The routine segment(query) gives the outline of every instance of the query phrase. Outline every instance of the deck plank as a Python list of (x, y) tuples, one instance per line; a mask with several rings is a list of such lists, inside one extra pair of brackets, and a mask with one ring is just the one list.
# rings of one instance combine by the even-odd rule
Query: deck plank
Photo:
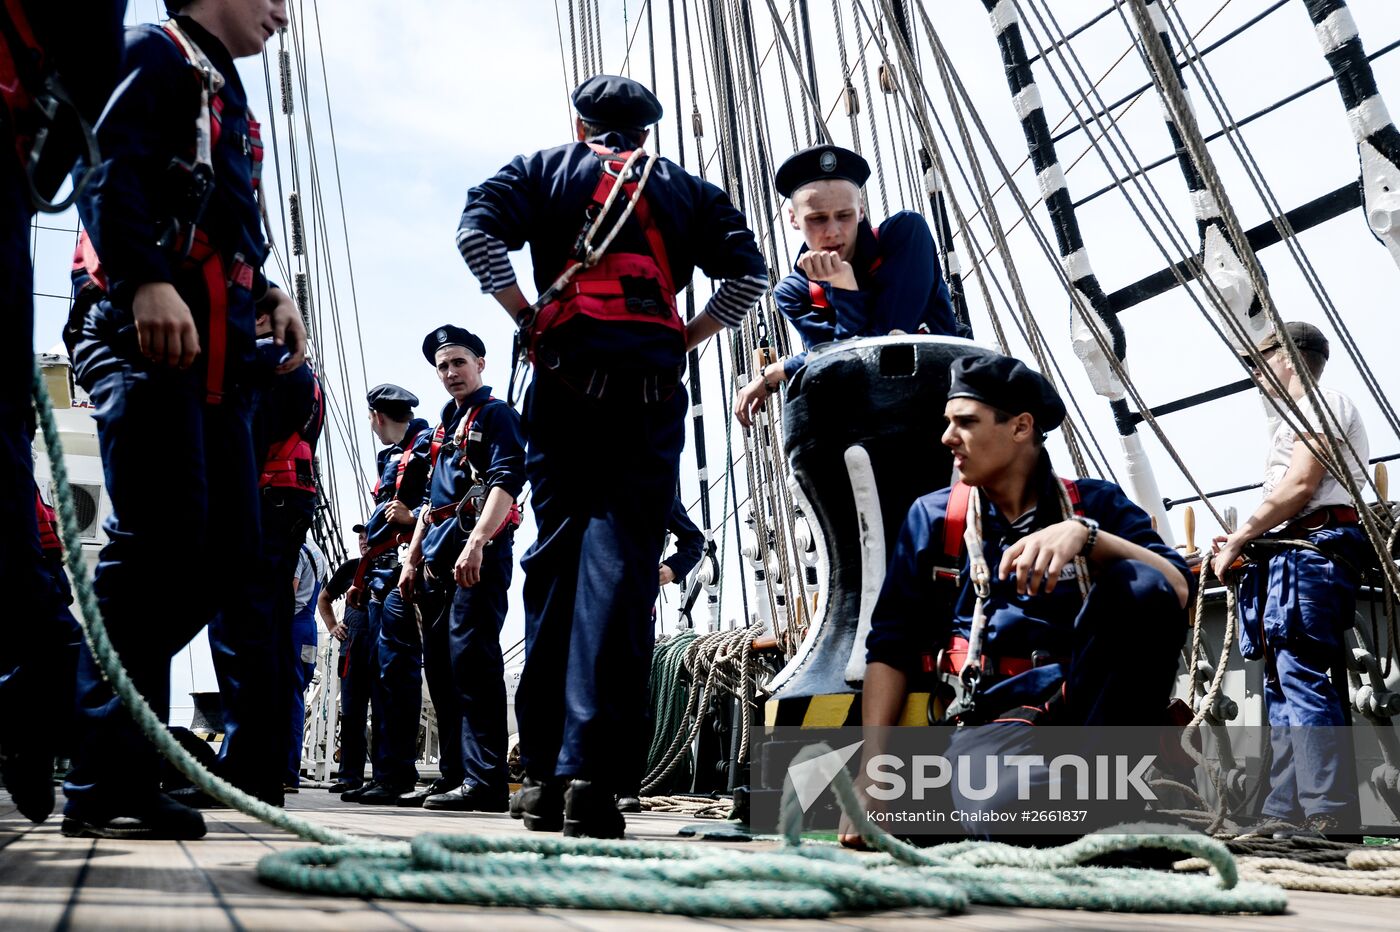
[[(1343, 923), (1350, 932), (1395, 929), (1395, 899), (1291, 892), (1289, 914), (1275, 917), (1243, 916), (1138, 915), (978, 907), (958, 917), (918, 909), (836, 917), (830, 920), (713, 920), (585, 910), (492, 909), (303, 895), (276, 890), (257, 882), (254, 865), (264, 854), (305, 844), (291, 836), (231, 810), (208, 811), (209, 835), (192, 843), (95, 842), (61, 837), (56, 816), (37, 828), (22, 819), (0, 790), (0, 927), (9, 932), (57, 929), (296, 930), (300, 932), (353, 929), (436, 932), (473, 927), (550, 932), (626, 932), (648, 930), (782, 929), (786, 932), (912, 932), (935, 923), (948, 930), (1045, 930), (1098, 929), (1140, 932), (1214, 928), (1245, 932), (1309, 932)], [(519, 834), (521, 825), (503, 814), (455, 814), (346, 804), (328, 793), (309, 789), (288, 799), (290, 808), (325, 826), (369, 836), (405, 839), (424, 831)], [(695, 820), (680, 815), (645, 814), (629, 818), (629, 836), (640, 840), (677, 841), (675, 831)], [(753, 851), (773, 847), (765, 842), (690, 842)]]

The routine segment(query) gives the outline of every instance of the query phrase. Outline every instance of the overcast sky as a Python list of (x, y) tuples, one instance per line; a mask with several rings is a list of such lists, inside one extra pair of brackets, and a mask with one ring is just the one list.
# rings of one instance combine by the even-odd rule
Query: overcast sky
[[(418, 349), (425, 333), (444, 322), (457, 322), (481, 334), (488, 344), (487, 381), (505, 394), (510, 322), (466, 271), (452, 240), (466, 190), (515, 156), (569, 139), (568, 89), (573, 83), (566, 0), (507, 3), (471, 0), (293, 2), (309, 74), (291, 119), (276, 112), (284, 190), (311, 191), (309, 114), (330, 254), (313, 272), (326, 329), (318, 350), (340, 413), (323, 450), (335, 467), (345, 527), (360, 514), (344, 417), (358, 427), (360, 468), (372, 472), (370, 439), (363, 423), (363, 386), (393, 380), (417, 392), (431, 421), (444, 395)], [(1299, 240), (1391, 396), (1400, 388), (1394, 362), (1397, 268), (1356, 211), (1302, 235)], [(1293, 208), (1358, 176), (1357, 157), (1339, 96), (1330, 84), (1242, 131), (1284, 208)], [(1181, 290), (1124, 313), (1132, 375), (1152, 405), (1239, 379), (1243, 373)], [(1329, 74), (1301, 1), (1295, 0), (1206, 60), (1236, 119)], [(1259, 480), (1266, 441), (1258, 399), (1245, 394), (1161, 421), (1203, 485), (1211, 490)], [(1017, 167), (1026, 154), (982, 0), (928, 0), (936, 25), (1005, 162)], [(1038, 319), (1115, 471), (1123, 468), (1106, 402), (1094, 396), (1068, 345), (1068, 299), (1023, 223), (1012, 236), (1012, 249)], [(1165, 266), (1163, 257), (1115, 191), (1083, 207), (1080, 217), (1093, 267), (1109, 292)], [(690, 136), (688, 66), (695, 67), (709, 155), (717, 144), (704, 54), (674, 59), (668, 32), (669, 0), (659, 0), (655, 13), (657, 91), (668, 111), (657, 131), (662, 154), (676, 157), (676, 120)], [(626, 29), (640, 28), (627, 69), (650, 83), (644, 2), (603, 0), (601, 8), (605, 71), (623, 71)], [(1300, 273), (1280, 246), (1261, 254), (1283, 316), (1315, 321), (1335, 337)], [(774, 154), (784, 158), (791, 147), (767, 2), (751, 3), (764, 72)], [(1267, 0), (1192, 0), (1180, 0), (1181, 14), (1207, 44), (1271, 5)], [(1119, 119), (1137, 156), (1145, 163), (1171, 153), (1155, 95), (1150, 92)], [(1116, 12), (1075, 40), (1074, 48), (1091, 75), (1102, 75), (1131, 45)], [(1351, 394), (1368, 420), (1373, 456), (1400, 450), (1344, 354), (1336, 351), (1325, 381)], [(822, 108), (832, 108), (841, 85), (830, 3), (811, 2)], [(36, 251), (37, 291), (63, 296), (73, 235), (40, 231)], [(1224, 139), (1211, 147), (1245, 226), (1263, 222), (1268, 214)], [(1400, 38), (1394, 0), (1353, 0), (1351, 7), (1369, 51)], [(1175, 220), (1194, 243), (1194, 225), (1180, 172), (1170, 163), (1149, 174)], [(1143, 65), (1133, 52), (1099, 86), (1104, 99), (1115, 100), (1147, 80)], [(723, 468), (725, 428), (716, 386), (706, 388), (711, 478)], [(1068, 172), (1071, 193), (1079, 198), (1107, 183), (1110, 175), (1092, 151)], [(55, 344), (66, 302), (40, 297), (35, 347)], [(1108, 0), (1053, 0), (1063, 29), (1075, 28), (1105, 9)], [(1149, 437), (1158, 483), (1168, 498), (1190, 494), (1186, 481)], [(268, 119), (262, 61), (250, 58), (240, 66), (256, 110)], [(1381, 90), (1400, 108), (1400, 54), (1375, 63)], [(1036, 72), (1052, 126), (1069, 111), (1046, 69)], [(861, 80), (850, 2), (838, 0), (855, 83)], [(894, 190), (899, 152), (883, 151), (892, 210), (913, 205)], [(925, 80), (942, 119), (951, 119), (933, 64), (924, 56)], [(1061, 163), (1069, 166), (1087, 147), (1083, 132), (1060, 143)], [(281, 238), (277, 166), (268, 162), (269, 206)], [(968, 284), (979, 339), (992, 340), (986, 309)], [(514, 643), (522, 629), (517, 587), (502, 642)], [(697, 497), (689, 437), (683, 490), (688, 503)], [(838, 142), (850, 144), (850, 126), (838, 108), (829, 123)], [(686, 112), (675, 114), (672, 60), (678, 61)], [(136, 0), (131, 18), (151, 21), (159, 12), (154, 0)], [(1219, 126), (1192, 82), (1205, 132)], [(1037, 198), (1033, 174), (1022, 168), (1016, 179), (1029, 199)], [(1015, 206), (1004, 194), (996, 203), (1008, 225), (1017, 220)], [(300, 181), (293, 183), (288, 135), (297, 139)], [(334, 289), (342, 340), (331, 334), (330, 291)], [(1247, 513), (1259, 496), (1250, 492), (1227, 500)], [(884, 212), (873, 179), (868, 192), (875, 220)], [(737, 563), (730, 561), (725, 586), (740, 585)], [(726, 619), (740, 611), (732, 590), (725, 598)], [(523, 282), (529, 282), (528, 257), (515, 255)], [(957, 196), (970, 212), (973, 198), (958, 182)], [(534, 533), (527, 524), (516, 544), (521, 553)], [(691, 3), (691, 28), (698, 31), (697, 4)], [(71, 228), (72, 218), (43, 221)], [(879, 53), (866, 45), (872, 69)], [(1042, 207), (1035, 221), (1048, 230)], [(1202, 514), (1202, 538), (1212, 529)]]

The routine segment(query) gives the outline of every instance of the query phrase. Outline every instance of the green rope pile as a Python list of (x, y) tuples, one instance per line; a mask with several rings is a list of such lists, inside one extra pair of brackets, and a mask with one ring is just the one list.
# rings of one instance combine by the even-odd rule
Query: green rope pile
[[(36, 365), (34, 391), (58, 493), (62, 531), (89, 647), (112, 687), (148, 739), (198, 787), (241, 812), (320, 845), (270, 854), (258, 861), (257, 874), (264, 883), (298, 892), (491, 906), (622, 910), (733, 918), (818, 918), (841, 912), (920, 907), (960, 912), (971, 904), (1148, 912), (1280, 914), (1286, 907), (1284, 892), (1274, 886), (1239, 882), (1234, 858), (1222, 844), (1203, 836), (1164, 834), (1145, 826), (1140, 834), (1094, 835), (1060, 848), (1044, 850), (965, 842), (921, 850), (891, 837), (866, 817), (848, 775), (841, 770), (833, 783), (842, 807), (877, 854), (861, 856), (832, 847), (801, 843), (802, 811), (789, 781), (782, 802), (784, 847), (778, 852), (750, 854), (702, 846), (564, 838), (423, 834), (409, 843), (375, 842), (321, 827), (250, 797), (207, 771), (178, 744), (133, 685), (106, 633), (85, 564), (58, 431), (42, 377)], [(1077, 867), (1105, 853), (1145, 848), (1167, 848), (1204, 861), (1213, 873), (1207, 877), (1138, 870)], [(799, 754), (798, 761), (828, 752), (816, 745)]]
[(683, 688), (685, 668), (685, 657), (688, 649), (698, 636), (695, 631), (683, 631), (657, 645), (654, 650), (649, 689), (653, 711), (653, 727), (644, 773), (653, 773), (660, 766), (674, 736), (686, 727), (687, 690)]

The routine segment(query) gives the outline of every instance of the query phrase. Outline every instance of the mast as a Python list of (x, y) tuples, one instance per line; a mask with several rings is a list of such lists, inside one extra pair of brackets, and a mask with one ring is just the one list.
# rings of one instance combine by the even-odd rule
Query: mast
[(1356, 25), (1345, 0), (1304, 0), (1321, 48), (1332, 70), (1335, 83), (1341, 95), (1360, 157), (1362, 193), (1368, 222), (1373, 233), (1400, 267), (1400, 132), (1391, 119), (1359, 36)]
[[(1126, 462), (1128, 493), (1155, 519), (1160, 533), (1169, 544), (1173, 542), (1163, 502), (1151, 465), (1136, 429), (1136, 422), (1126, 400), (1126, 391), (1114, 367), (1114, 361), (1126, 367), (1126, 335), (1093, 270), (1026, 51), (1015, 0), (982, 0), (990, 16), (1002, 58), (1015, 110), (1020, 121), (1041, 193), (1047, 206), (1062, 265), (1072, 290), (1071, 325), (1073, 348), (1085, 368), (1095, 392), (1109, 399)], [(1111, 351), (1115, 359), (1111, 362), (1106, 351)]]

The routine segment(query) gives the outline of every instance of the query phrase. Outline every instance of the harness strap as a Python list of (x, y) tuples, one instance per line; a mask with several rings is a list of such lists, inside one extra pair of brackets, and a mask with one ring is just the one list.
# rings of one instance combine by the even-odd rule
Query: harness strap
[(383, 541), (370, 547), (360, 559), (352, 584), (353, 588), (364, 589), (367, 576), (374, 560), (403, 544), (408, 543), (411, 539), (412, 531), (405, 531), (398, 533)]
[(35, 503), (36, 517), (39, 533), (41, 549), (47, 553), (55, 553), (61, 556), (63, 552), (63, 546), (57, 530), (57, 520), (54, 510), (44, 502), (37, 487), (35, 493)]
[(223, 87), (226, 80), (204, 53), (185, 33), (174, 19), (168, 19), (162, 27), (189, 62), (201, 73), (201, 95), (199, 112), (196, 118), (195, 164), (206, 166), (212, 171), (212, 150), (216, 139), (214, 125), (214, 106), (211, 102)]

